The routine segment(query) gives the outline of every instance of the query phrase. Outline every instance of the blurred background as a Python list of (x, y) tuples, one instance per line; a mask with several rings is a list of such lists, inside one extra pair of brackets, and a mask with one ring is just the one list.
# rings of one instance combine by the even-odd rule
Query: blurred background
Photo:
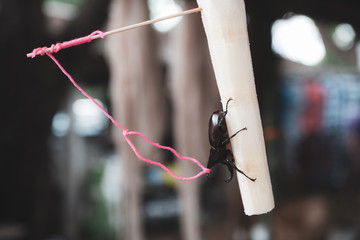
[[(145, 239), (224, 240), (310, 239), (351, 240), (360, 239), (360, 14), (360, 3), (356, 0), (275, 0), (271, 1), (247, 0), (248, 27), (257, 88), (276, 207), (270, 214), (249, 217), (244, 215), (237, 180), (225, 185), (227, 172), (222, 166), (217, 167), (209, 178), (203, 177), (191, 182), (177, 182), (157, 167), (145, 164), (137, 158), (125, 142), (122, 135), (96, 107), (75, 89), (47, 57), (27, 59), (25, 54), (38, 47), (87, 35), (96, 29), (107, 30), (196, 7), (195, 0), (0, 0), (1, 101), (0, 132), (0, 239), (92, 240), (103, 239), (141, 240)], [(200, 15), (194, 14), (113, 36), (60, 52), (56, 56), (78, 83), (111, 113), (119, 123), (129, 129), (141, 132), (151, 140), (176, 148), (182, 155), (195, 157), (207, 165), (209, 146), (207, 137), (208, 119), (213, 111), (221, 108)], [(175, 159), (173, 155), (150, 147), (134, 136), (133, 141), (143, 154), (164, 163), (182, 176), (190, 176), (200, 171), (195, 166)]]

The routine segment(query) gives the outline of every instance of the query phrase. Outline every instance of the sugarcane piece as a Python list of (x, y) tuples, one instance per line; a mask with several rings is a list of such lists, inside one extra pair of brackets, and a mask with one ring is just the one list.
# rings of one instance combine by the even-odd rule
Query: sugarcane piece
[(229, 102), (226, 120), (227, 125), (230, 136), (245, 126), (247, 130), (240, 133), (230, 140), (235, 160), (236, 166), (249, 176), (257, 179), (253, 182), (238, 172), (237, 176), (245, 212), (246, 215), (256, 215), (266, 213), (270, 211), (274, 208), (274, 201), (266, 153), (260, 114), (256, 92), (247, 29), (247, 21), (245, 9), (245, 5), (243, 0), (197, 0), (199, 7), (202, 8), (202, 18), (207, 38), (212, 61), (218, 87), (224, 110), (228, 99), (232, 98), (233, 100)]

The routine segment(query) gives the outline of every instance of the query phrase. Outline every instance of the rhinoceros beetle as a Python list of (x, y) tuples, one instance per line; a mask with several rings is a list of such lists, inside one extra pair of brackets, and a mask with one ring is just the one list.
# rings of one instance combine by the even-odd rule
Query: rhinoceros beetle
[(224, 181), (228, 183), (233, 179), (234, 169), (235, 169), (246, 177), (252, 181), (257, 180), (248, 176), (242, 171), (236, 167), (235, 162), (232, 151), (227, 148), (231, 138), (235, 137), (238, 133), (242, 131), (247, 130), (246, 126), (235, 133), (229, 137), (228, 131), (226, 123), (225, 118), (228, 112), (228, 104), (232, 99), (230, 98), (227, 102), (225, 111), (218, 110), (213, 113), (210, 118), (209, 123), (209, 130), (208, 134), (211, 147), (208, 162), (207, 168), (211, 169), (213, 167), (218, 163), (223, 164), (227, 166), (230, 173), (230, 177)]

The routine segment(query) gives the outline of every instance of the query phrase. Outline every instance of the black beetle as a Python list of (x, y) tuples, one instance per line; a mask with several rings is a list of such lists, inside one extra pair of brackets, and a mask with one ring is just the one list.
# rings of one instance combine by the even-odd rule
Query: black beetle
[(228, 143), (229, 143), (231, 138), (235, 137), (235, 135), (244, 130), (248, 129), (245, 127), (237, 131), (236, 133), (229, 137), (225, 119), (228, 111), (228, 104), (232, 99), (230, 98), (226, 104), (226, 110), (224, 111), (216, 110), (211, 116), (209, 122), (209, 140), (211, 147), (208, 162), (207, 168), (211, 168), (219, 163), (223, 164), (227, 166), (230, 172), (230, 176), (225, 182), (229, 182), (233, 179), (234, 169), (235, 169), (246, 177), (252, 181), (255, 181), (256, 179), (251, 178), (242, 171), (236, 167), (233, 155), (231, 150), (227, 148)]

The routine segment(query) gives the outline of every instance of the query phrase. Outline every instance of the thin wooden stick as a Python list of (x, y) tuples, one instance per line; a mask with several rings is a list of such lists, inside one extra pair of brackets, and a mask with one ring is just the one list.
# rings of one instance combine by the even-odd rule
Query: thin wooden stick
[[(189, 10), (174, 14), (151, 20), (146, 21), (139, 23), (127, 26), (122, 28), (116, 29), (106, 32), (105, 33), (106, 36), (113, 34), (119, 33), (125, 31), (136, 28), (144, 26), (158, 22), (174, 18), (190, 14), (194, 13), (199, 12), (203, 9), (201, 8), (195, 8)], [(97, 35), (93, 36), (93, 40), (94, 39), (100, 38), (100, 35)]]
[[(127, 26), (104, 32), (104, 35), (107, 36), (114, 34), (137, 28), (163, 21), (174, 18), (190, 14), (196, 13), (202, 11), (202, 8), (198, 7), (200, 8), (196, 8), (185, 11), (179, 13), (173, 14), (155, 19), (142, 22)], [(99, 34), (92, 36), (91, 39), (93, 40), (101, 38), (101, 34)], [(51, 48), (47, 48), (44, 53), (51, 52)], [(33, 53), (29, 53), (28, 52), (27, 57), (31, 57)], [(39, 51), (36, 55), (40, 54), (40, 52)]]

